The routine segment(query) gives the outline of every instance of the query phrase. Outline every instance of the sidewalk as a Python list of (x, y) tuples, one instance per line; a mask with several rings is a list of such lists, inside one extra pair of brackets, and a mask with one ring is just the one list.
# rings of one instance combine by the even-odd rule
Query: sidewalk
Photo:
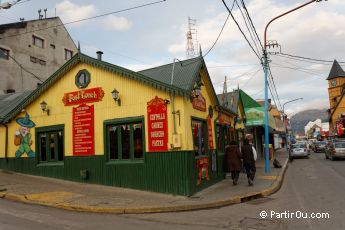
[(258, 198), (270, 195), (278, 190), (282, 183), (284, 174), (287, 167), (288, 155), (283, 148), (276, 152), (276, 157), (283, 167), (281, 168), (274, 168), (271, 160), (270, 165), (271, 170), (269, 175), (265, 174), (264, 160), (262, 159), (257, 161), (257, 171), (253, 186), (248, 186), (246, 175), (241, 173), (238, 185), (233, 187), (230, 177), (190, 197), (177, 196), (122, 188), (90, 184), (79, 183), (43, 177), (32, 176), (24, 174), (8, 172), (0, 170), (0, 198), (28, 203), (78, 211), (112, 213), (145, 213), (162, 212), (185, 211), (209, 208), (215, 208), (233, 204), (237, 204), (254, 198)]

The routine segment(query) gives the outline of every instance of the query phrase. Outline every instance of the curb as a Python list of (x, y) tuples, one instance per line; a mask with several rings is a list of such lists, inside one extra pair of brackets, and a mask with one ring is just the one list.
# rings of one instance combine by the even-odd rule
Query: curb
[(21, 195), (4, 192), (0, 192), (0, 198), (24, 203), (28, 204), (32, 204), (62, 209), (72, 211), (85, 212), (100, 213), (123, 214), (133, 214), (154, 213), (173, 212), (192, 211), (204, 209), (209, 209), (218, 208), (222, 207), (241, 203), (249, 201), (255, 199), (262, 198), (271, 195), (276, 192), (281, 188), (286, 170), (288, 166), (288, 160), (287, 158), (280, 172), (275, 181), (270, 187), (260, 191), (256, 192), (251, 192), (241, 196), (234, 196), (227, 199), (214, 201), (213, 202), (203, 203), (188, 205), (164, 206), (142, 207), (135, 207), (123, 208), (89, 206), (79, 205), (73, 205), (66, 203), (61, 203), (57, 204), (40, 202), (28, 200), (25, 195)]

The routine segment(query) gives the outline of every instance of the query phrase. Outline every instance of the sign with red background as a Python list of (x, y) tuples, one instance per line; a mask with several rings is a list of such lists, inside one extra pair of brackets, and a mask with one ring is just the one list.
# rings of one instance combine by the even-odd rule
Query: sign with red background
[(73, 138), (73, 156), (85, 156), (94, 155), (95, 152), (94, 147), (94, 105), (89, 106), (85, 104), (81, 104), (80, 106), (73, 108)]
[(62, 100), (65, 106), (77, 105), (81, 104), (90, 103), (101, 101), (104, 95), (104, 92), (102, 88), (100, 87), (96, 87), (98, 88), (95, 88), (83, 90), (73, 92), (65, 93), (63, 98)]
[(229, 115), (222, 113), (221, 112), (219, 119), (219, 123), (225, 125), (231, 125), (231, 117)]
[(208, 141), (208, 145), (210, 150), (214, 149), (213, 140), (212, 122), (212, 120), (208, 115), (207, 120), (207, 125)]
[(153, 152), (162, 151), (168, 151), (168, 133), (167, 112), (167, 108), (166, 104), (164, 100), (156, 96), (156, 97), (147, 103), (147, 109), (148, 131), (148, 147), (149, 151)]
[(192, 99), (192, 104), (194, 109), (204, 112), (206, 112), (206, 101), (204, 97), (203, 97), (201, 93), (200, 92), (199, 96)]

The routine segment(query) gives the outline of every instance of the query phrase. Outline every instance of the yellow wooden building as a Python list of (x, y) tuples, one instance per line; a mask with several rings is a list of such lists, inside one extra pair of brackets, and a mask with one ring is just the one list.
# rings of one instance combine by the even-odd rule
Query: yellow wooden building
[(343, 117), (345, 117), (345, 100), (344, 96), (345, 90), (344, 86), (345, 80), (345, 72), (336, 60), (334, 60), (331, 70), (327, 79), (328, 83), (329, 105), (330, 103), (329, 115), (330, 113), (329, 120), (329, 124), (330, 134), (337, 135), (339, 136), (344, 134), (343, 125)]
[(97, 59), (78, 53), (34, 91), (9, 94), (0, 96), (0, 168), (25, 173), (83, 182), (101, 184), (183, 195), (190, 195), (225, 178), (224, 153), (216, 150), (218, 146), (223, 146), (229, 141), (224, 128), (233, 125), (235, 114), (220, 105), (211, 82), (206, 65), (202, 57), (172, 63), (143, 71), (136, 72), (102, 61), (101, 56)]

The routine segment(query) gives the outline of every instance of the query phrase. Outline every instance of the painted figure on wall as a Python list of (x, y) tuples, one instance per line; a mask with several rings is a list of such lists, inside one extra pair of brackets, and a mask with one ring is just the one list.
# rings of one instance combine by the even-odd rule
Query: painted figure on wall
[(20, 125), (19, 129), (15, 132), (15, 135), (14, 144), (19, 147), (15, 154), (15, 156), (19, 158), (20, 157), (25, 153), (26, 153), (28, 157), (35, 157), (36, 153), (31, 150), (32, 141), (31, 138), (30, 128), (35, 127), (35, 123), (34, 122), (30, 120), (30, 117), (27, 113), (24, 118), (17, 118), (16, 121), (18, 125)]

